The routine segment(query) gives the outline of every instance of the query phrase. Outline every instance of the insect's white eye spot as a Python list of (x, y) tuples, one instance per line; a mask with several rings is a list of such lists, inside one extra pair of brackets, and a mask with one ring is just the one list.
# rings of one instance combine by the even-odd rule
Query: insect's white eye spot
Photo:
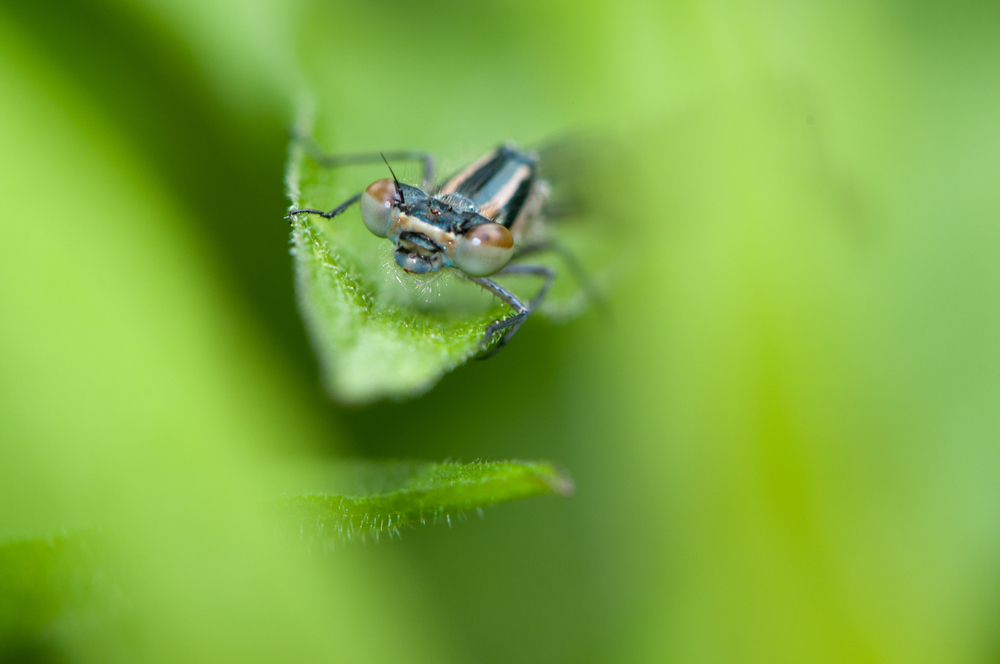
[(464, 235), (455, 252), (455, 266), (470, 276), (485, 277), (500, 271), (510, 260), (513, 254), (513, 239), (508, 229), (500, 224), (486, 223), (473, 228)]
[(388, 236), (388, 228), (392, 219), (392, 210), (399, 200), (394, 181), (387, 178), (378, 180), (371, 184), (362, 195), (360, 202), (360, 209), (363, 222), (370, 232), (379, 237), (384, 238)]

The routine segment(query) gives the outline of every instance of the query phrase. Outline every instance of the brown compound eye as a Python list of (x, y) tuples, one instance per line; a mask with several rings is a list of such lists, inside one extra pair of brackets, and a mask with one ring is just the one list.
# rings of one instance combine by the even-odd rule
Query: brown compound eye
[(379, 237), (386, 238), (388, 234), (388, 228), (392, 220), (392, 211), (399, 201), (399, 197), (393, 179), (385, 178), (376, 181), (367, 187), (360, 200), (360, 210), (363, 222), (370, 232)]
[(471, 277), (486, 277), (500, 271), (510, 260), (513, 254), (513, 238), (508, 229), (500, 224), (486, 223), (474, 227), (464, 235), (455, 252), (454, 265)]

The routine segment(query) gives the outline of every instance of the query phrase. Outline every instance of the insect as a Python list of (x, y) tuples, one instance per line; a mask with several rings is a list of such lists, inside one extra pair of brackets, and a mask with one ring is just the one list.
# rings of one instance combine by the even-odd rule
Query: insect
[[(385, 161), (392, 177), (377, 180), (330, 211), (303, 208), (290, 210), (290, 215), (315, 214), (330, 219), (340, 215), (357, 202), (363, 223), (373, 235), (392, 241), (394, 261), (409, 274), (425, 274), (451, 267), (510, 306), (514, 314), (488, 325), (480, 344), (485, 349), (497, 333), (504, 332), (496, 346), (479, 359), (490, 357), (506, 345), (546, 297), (557, 273), (547, 265), (514, 263), (517, 259), (547, 250), (560, 253), (572, 272), (587, 287), (577, 263), (562, 246), (538, 233), (550, 187), (538, 174), (539, 153), (523, 150), (512, 144), (502, 144), (441, 183), (435, 184), (435, 158), (431, 153), (417, 150), (330, 155), (308, 138), (293, 136), (320, 166), (333, 168)], [(544, 280), (539, 290), (527, 303), (489, 276), (513, 274), (534, 275)], [(422, 187), (399, 182), (389, 164), (390, 160), (422, 162)]]

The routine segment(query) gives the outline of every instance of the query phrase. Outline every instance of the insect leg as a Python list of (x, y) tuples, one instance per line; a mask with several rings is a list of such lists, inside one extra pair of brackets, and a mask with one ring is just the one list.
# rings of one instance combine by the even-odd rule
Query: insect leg
[(545, 281), (543, 285), (529, 303), (527, 313), (531, 313), (544, 299), (548, 292), (556, 275), (556, 271), (552, 268), (548, 266), (532, 264), (509, 264), (500, 271), (497, 275), (513, 275), (517, 274), (522, 275), (529, 274), (544, 277)]
[(432, 153), (419, 150), (399, 150), (384, 152), (334, 154), (326, 153), (312, 138), (293, 132), (291, 134), (292, 139), (298, 142), (317, 164), (324, 167), (331, 168), (382, 162), (383, 157), (387, 160), (417, 161), (423, 163), (423, 188), (428, 189), (433, 185), (435, 173), (435, 158)]
[(358, 193), (347, 200), (337, 207), (328, 212), (312, 209), (294, 209), (289, 211), (289, 215), (306, 213), (309, 214), (316, 214), (329, 219), (337, 216), (343, 213), (348, 208), (359, 200), (361, 199), (362, 193)]
[(550, 239), (544, 239), (516, 248), (511, 260), (516, 260), (522, 257), (549, 251), (555, 251), (554, 246), (554, 241)]
[(552, 251), (558, 255), (579, 285), (587, 299), (604, 315), (608, 314), (607, 304), (605, 299), (596, 287), (586, 271), (571, 250), (563, 244), (553, 239), (545, 239), (522, 246), (513, 254), (512, 260), (538, 253)]
[(526, 317), (530, 310), (516, 295), (501, 285), (490, 279), (465, 276), (466, 278), (475, 283), (499, 298), (515, 310), (515, 314), (508, 318), (494, 322), (487, 329), (481, 341), (484, 346), (488, 343), (496, 332), (506, 329), (523, 321)]
[[(556, 275), (555, 270), (547, 266), (514, 264), (507, 266), (497, 274), (502, 275), (525, 274), (545, 277), (545, 282), (526, 307), (519, 299), (500, 285), (487, 279), (472, 279), (477, 282), (488, 281), (514, 298), (520, 307), (516, 306), (505, 298), (501, 297), (519, 312), (507, 319), (492, 324), (487, 330), (482, 340), (483, 346), (492, 338), (493, 334), (504, 329), (508, 330), (503, 336), (497, 346), (488, 353), (476, 359), (483, 360), (493, 356), (512, 339), (531, 313), (539, 306), (548, 293)], [(496, 291), (481, 283), (485, 287), (500, 296)]]

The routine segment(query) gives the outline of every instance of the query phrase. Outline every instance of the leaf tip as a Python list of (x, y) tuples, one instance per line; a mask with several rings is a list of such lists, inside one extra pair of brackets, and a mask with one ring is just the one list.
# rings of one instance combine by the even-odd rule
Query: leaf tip
[(567, 498), (573, 496), (576, 490), (574, 481), (565, 470), (553, 467), (549, 472), (540, 474), (540, 478), (553, 493)]

